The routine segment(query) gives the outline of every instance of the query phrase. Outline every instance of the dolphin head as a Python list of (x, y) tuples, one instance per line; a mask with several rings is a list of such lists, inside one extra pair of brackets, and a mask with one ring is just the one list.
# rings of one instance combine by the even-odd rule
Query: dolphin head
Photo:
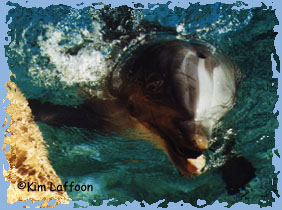
[(163, 140), (167, 153), (174, 164), (184, 175), (191, 176), (201, 174), (205, 164), (205, 159), (203, 152), (209, 148), (212, 129), (215, 124), (227, 111), (231, 109), (234, 103), (236, 88), (236, 68), (234, 64), (205, 42), (176, 40), (156, 42), (146, 46), (131, 55), (134, 59), (121, 70), (120, 77), (121, 81), (117, 92), (119, 96), (125, 104), (131, 116), (135, 118)]

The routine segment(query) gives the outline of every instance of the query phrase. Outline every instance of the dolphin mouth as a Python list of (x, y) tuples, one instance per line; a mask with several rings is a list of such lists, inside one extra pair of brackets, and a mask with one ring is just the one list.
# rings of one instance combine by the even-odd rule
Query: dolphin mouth
[(202, 151), (185, 150), (187, 151), (184, 153), (172, 152), (169, 154), (173, 162), (183, 175), (190, 176), (196, 176), (201, 175), (204, 171), (204, 170), (206, 163), (206, 159)]
[(199, 175), (203, 173), (204, 171), (204, 169), (206, 165), (206, 157), (202, 154), (196, 158), (188, 158), (186, 159), (187, 163), (187, 171), (192, 174), (195, 175)]
[(203, 153), (208, 148), (199, 146), (200, 144), (195, 144), (191, 143), (191, 139), (194, 139), (200, 141), (201, 138), (196, 134), (192, 136), (193, 137), (189, 140), (185, 139), (182, 134), (177, 136), (178, 137), (173, 137), (170, 135), (165, 135), (165, 133), (164, 132), (160, 132), (166, 144), (166, 148), (168, 152), (168, 154), (171, 160), (176, 167), (183, 175), (191, 177), (200, 175), (205, 172), (204, 171), (206, 164), (206, 158)]
[[(182, 174), (189, 176), (196, 176), (202, 174), (204, 170), (204, 168), (206, 164), (206, 159), (204, 155), (202, 150), (199, 150), (185, 149), (185, 152), (181, 152), (180, 153), (178, 149), (171, 148), (169, 153), (170, 156), (174, 164), (175, 164)], [(176, 146), (182, 148), (185, 146), (180, 144)], [(170, 151), (172, 150), (174, 150), (174, 151)]]

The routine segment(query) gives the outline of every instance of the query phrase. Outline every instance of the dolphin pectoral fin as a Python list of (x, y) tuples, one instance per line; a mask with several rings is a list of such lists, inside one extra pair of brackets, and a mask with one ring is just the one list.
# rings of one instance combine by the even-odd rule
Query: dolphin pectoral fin
[(64, 126), (71, 126), (80, 128), (95, 129), (99, 128), (99, 123), (95, 118), (90, 121), (87, 107), (88, 106), (83, 104), (76, 107), (66, 106), (53, 104), (48, 102), (44, 103), (38, 100), (30, 99), (29, 98), (28, 102), (32, 112), (35, 121), (41, 122), (49, 125), (57, 127)]

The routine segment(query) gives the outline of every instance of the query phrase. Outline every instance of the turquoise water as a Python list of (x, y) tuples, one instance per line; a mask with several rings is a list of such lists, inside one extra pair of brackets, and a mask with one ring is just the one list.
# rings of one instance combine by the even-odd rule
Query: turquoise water
[[(167, 5), (151, 5), (151, 9), (132, 9), (127, 7), (111, 8), (107, 6), (99, 10), (89, 7), (78, 10), (63, 5), (29, 9), (17, 5), (8, 13), (12, 20), (9, 24), (11, 43), (6, 48), (9, 66), (17, 78), (12, 78), (27, 98), (34, 98), (59, 104), (74, 105), (82, 103), (84, 99), (77, 94), (77, 87), (91, 86), (97, 91), (103, 84), (103, 74), (107, 73), (123, 53), (125, 47), (133, 47), (149, 37), (159, 36), (186, 39), (196, 36), (209, 42), (226, 54), (237, 64), (243, 75), (238, 93), (236, 106), (222, 119), (221, 124), (214, 130), (213, 139), (214, 143), (206, 154), (208, 158), (208, 172), (196, 178), (189, 179), (179, 174), (166, 155), (147, 141), (124, 139), (117, 137), (105, 137), (84, 129), (69, 127), (54, 128), (45, 124), (38, 123), (43, 134), (52, 164), (62, 181), (74, 181), (81, 184), (93, 184), (94, 192), (69, 192), (69, 196), (74, 200), (83, 200), (89, 202), (89, 205), (99, 205), (105, 200), (113, 199), (108, 204), (116, 205), (135, 200), (151, 204), (163, 200), (160, 206), (164, 207), (170, 202), (182, 201), (197, 206), (197, 199), (205, 200), (208, 206), (216, 201), (225, 202), (230, 206), (238, 202), (268, 206), (274, 201), (272, 192), (277, 193), (277, 181), (274, 167), (271, 160), (275, 143), (274, 129), (278, 127), (277, 114), (272, 114), (277, 100), (277, 80), (272, 78), (271, 54), (275, 53), (274, 42), (275, 34), (272, 28), (278, 24), (274, 11), (263, 6), (258, 8), (240, 9), (240, 3), (233, 5), (218, 3), (209, 5), (191, 4), (187, 9), (179, 8), (169, 9)], [(241, 155), (248, 159), (255, 169), (256, 177), (247, 184), (246, 188), (233, 195), (229, 195), (221, 175), (221, 168), (232, 155)], [(78, 69), (77, 60), (81, 61)], [(95, 74), (87, 74), (91, 70)], [(132, 159), (138, 162), (127, 161)], [(94, 59), (89, 62), (89, 57)], [(75, 72), (75, 77), (70, 71)]]

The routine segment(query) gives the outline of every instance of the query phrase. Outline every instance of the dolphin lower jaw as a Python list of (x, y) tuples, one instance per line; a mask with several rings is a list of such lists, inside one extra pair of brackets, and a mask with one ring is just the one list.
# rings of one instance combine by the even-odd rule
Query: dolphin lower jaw
[(186, 168), (189, 173), (193, 175), (199, 175), (203, 173), (204, 172), (204, 168), (206, 164), (206, 159), (204, 155), (203, 154), (199, 156), (198, 157), (193, 159), (194, 158), (188, 158), (186, 159), (187, 163), (187, 167)]
[(194, 123), (186, 123), (186, 125), (192, 126), (186, 130), (194, 133), (190, 134), (185, 134), (181, 131), (177, 134), (172, 132), (166, 131), (166, 133), (160, 132), (162, 135), (162, 139), (164, 139), (168, 153), (170, 158), (174, 164), (179, 170), (183, 175), (191, 177), (192, 176), (196, 176), (202, 174), (205, 166), (206, 160), (205, 156), (203, 154), (204, 151), (208, 149), (209, 145), (209, 138), (202, 132), (203, 128), (197, 128), (197, 126), (193, 126)]
[(206, 159), (204, 155), (201, 153), (204, 151), (187, 150), (186, 148), (185, 152), (181, 151), (181, 152), (177, 149), (169, 147), (168, 146), (168, 151), (170, 159), (171, 159), (174, 164), (183, 175), (190, 177), (197, 176), (203, 173), (206, 163)]

